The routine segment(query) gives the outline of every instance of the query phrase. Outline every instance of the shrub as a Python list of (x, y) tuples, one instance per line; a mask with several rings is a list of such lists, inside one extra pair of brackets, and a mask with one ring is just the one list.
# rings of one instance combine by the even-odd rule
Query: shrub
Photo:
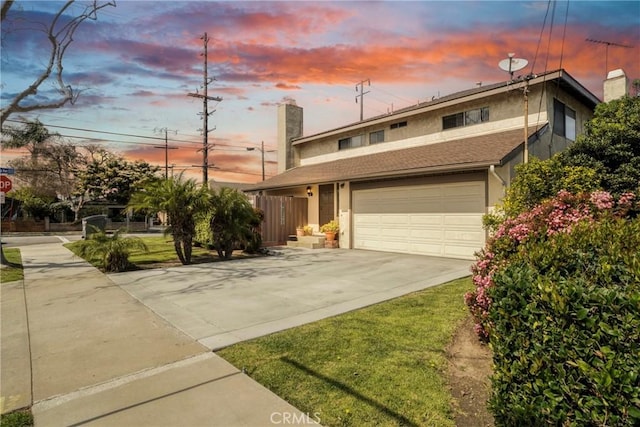
[(101, 268), (106, 272), (119, 272), (124, 271), (130, 267), (129, 257), (130, 251), (135, 249), (139, 250), (148, 251), (148, 249), (144, 242), (140, 238), (132, 236), (126, 237), (121, 237), (121, 230), (116, 231), (112, 236), (110, 236), (94, 227), (95, 231), (88, 240), (79, 242), (79, 247), (78, 252), (79, 256), (90, 259), (97, 259)]
[(262, 240), (261, 227), (264, 220), (264, 212), (258, 208), (253, 208), (253, 217), (249, 221), (249, 225), (250, 227), (245, 238), (245, 245), (244, 252), (252, 254), (258, 252), (262, 246)]
[(213, 240), (210, 221), (212, 216), (210, 213), (205, 213), (203, 214), (199, 214), (196, 218), (195, 232), (194, 239), (195, 244), (203, 247), (209, 249), (213, 249)]
[(475, 291), (465, 294), (465, 301), (475, 321), (475, 331), (482, 341), (488, 341), (490, 329), (488, 317), (491, 300), (487, 292), (494, 285), (493, 276), (510, 263), (512, 258), (526, 251), (525, 243), (544, 241), (557, 233), (567, 233), (582, 220), (595, 221), (608, 213), (620, 217), (635, 217), (639, 206), (633, 193), (624, 193), (616, 203), (608, 192), (599, 191), (588, 194), (574, 195), (562, 190), (556, 197), (540, 204), (529, 211), (522, 213), (516, 217), (505, 219), (488, 241), (484, 249), (477, 254), (478, 260), (472, 267), (473, 281), (476, 287)]
[(534, 157), (527, 163), (522, 163), (516, 166), (516, 176), (508, 189), (500, 209), (508, 216), (513, 217), (532, 208), (546, 200), (554, 197), (559, 191), (563, 190), (576, 194), (594, 191), (601, 186), (595, 169), (584, 166), (562, 165), (559, 155), (543, 161)]
[[(246, 195), (234, 189), (223, 187), (216, 192), (212, 190), (212, 198), (210, 226), (212, 233), (213, 246), (220, 258), (227, 259), (231, 258), (234, 250), (247, 242), (252, 234), (253, 224), (256, 218), (256, 214)], [(253, 245), (257, 243), (254, 240)]]
[[(494, 356), (493, 393), (490, 403), (497, 425), (640, 425), (640, 256), (640, 218), (630, 219), (615, 218), (613, 214), (605, 213), (597, 223), (586, 219), (571, 225), (570, 231), (552, 233), (543, 239), (527, 238), (505, 267), (495, 271), (491, 279), (495, 283), (487, 291), (487, 297), (492, 303), (489, 310), (490, 340)], [(611, 206), (605, 194), (593, 198)]]

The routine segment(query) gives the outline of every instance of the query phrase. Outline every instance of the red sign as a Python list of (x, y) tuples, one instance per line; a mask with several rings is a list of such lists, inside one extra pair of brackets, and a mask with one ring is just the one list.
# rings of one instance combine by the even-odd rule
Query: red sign
[(10, 191), (12, 188), (12, 181), (7, 177), (3, 175), (1, 176), (0, 177), (0, 192), (6, 193)]

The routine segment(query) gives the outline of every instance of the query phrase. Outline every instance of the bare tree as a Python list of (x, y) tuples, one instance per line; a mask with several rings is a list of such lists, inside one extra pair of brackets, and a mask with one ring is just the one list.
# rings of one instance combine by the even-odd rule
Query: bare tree
[[(82, 13), (69, 19), (64, 15), (74, 2), (74, 0), (69, 0), (59, 9), (50, 22), (45, 25), (44, 31), (50, 46), (49, 58), (40, 75), (36, 77), (32, 84), (15, 96), (6, 107), (1, 109), (0, 126), (4, 124), (11, 114), (28, 112), (36, 110), (53, 109), (59, 108), (68, 103), (73, 104), (77, 99), (79, 92), (66, 83), (63, 76), (63, 60), (67, 49), (73, 41), (74, 34), (78, 27), (87, 19), (96, 20), (98, 11), (108, 6), (115, 6), (115, 0), (104, 2), (94, 0), (84, 9)], [(51, 77), (55, 79), (59, 96), (59, 98), (41, 103), (29, 103), (29, 98), (35, 96), (41, 84)], [(1, 17), (3, 25), (10, 14), (10, 10), (14, 4), (14, 0), (3, 0), (1, 10)]]
[[(63, 63), (64, 56), (73, 39), (74, 34), (78, 27), (86, 20), (96, 20), (98, 11), (109, 6), (116, 6), (115, 0), (101, 2), (94, 0), (79, 14), (69, 19), (65, 14), (75, 0), (69, 0), (62, 5), (51, 21), (46, 24), (44, 28), (50, 47), (49, 57), (43, 70), (27, 88), (17, 94), (4, 108), (0, 109), (0, 129), (4, 126), (5, 121), (14, 113), (23, 113), (38, 110), (54, 109), (59, 108), (69, 103), (73, 104), (80, 93), (64, 81), (63, 72), (64, 68)], [(28, 103), (29, 99), (35, 96), (41, 84), (53, 75), (58, 87), (59, 95), (57, 99), (41, 103)], [(9, 18), (11, 9), (14, 5), (14, 0), (3, 0), (0, 12), (1, 22), (3, 26)], [(0, 244), (0, 264), (6, 265), (10, 264), (6, 258)]]

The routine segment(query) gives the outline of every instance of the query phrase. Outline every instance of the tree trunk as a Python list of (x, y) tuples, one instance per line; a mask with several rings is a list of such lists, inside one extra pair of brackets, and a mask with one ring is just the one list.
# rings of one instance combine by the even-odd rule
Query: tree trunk
[(174, 237), (174, 248), (179, 259), (182, 264), (185, 265), (187, 264), (183, 253), (182, 250), (181, 242)]
[(185, 239), (183, 242), (183, 247), (184, 255), (186, 262), (186, 264), (191, 264), (192, 256), (192, 240), (190, 239)]

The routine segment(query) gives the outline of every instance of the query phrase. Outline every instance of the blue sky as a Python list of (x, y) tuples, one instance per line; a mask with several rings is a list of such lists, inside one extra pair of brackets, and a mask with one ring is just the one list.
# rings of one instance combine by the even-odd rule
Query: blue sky
[[(276, 105), (290, 98), (305, 110), (305, 135), (358, 121), (360, 108), (355, 102), (355, 85), (363, 79), (372, 81), (364, 102), (364, 117), (372, 117), (441, 95), (507, 79), (496, 64), (510, 52), (530, 61), (526, 71), (539, 72), (562, 67), (600, 98), (607, 60), (609, 69), (624, 68), (630, 78), (640, 78), (640, 1), (583, 1), (559, 2), (537, 1), (447, 1), (351, 1), (279, 2), (149, 1), (119, 0), (116, 7), (101, 9), (97, 20), (85, 22), (79, 29), (65, 59), (66, 80), (83, 92), (74, 106), (24, 115), (50, 125), (153, 137), (161, 136), (153, 130), (165, 127), (176, 132), (170, 134), (170, 162), (199, 179), (200, 171), (190, 166), (203, 162), (198, 150), (202, 144), (201, 101), (186, 95), (201, 89), (203, 77), (202, 36), (206, 31), (210, 39), (208, 46), (209, 76), (217, 78), (209, 87), (209, 95), (223, 97), (222, 103), (210, 103), (211, 116), (209, 142), (214, 144), (209, 161), (219, 167), (208, 175), (220, 181), (254, 182), (260, 179), (260, 152), (245, 150), (264, 141), (268, 151), (276, 147)], [(37, 23), (49, 19), (62, 2), (17, 1), (2, 28), (2, 104), (27, 86), (41, 70), (47, 42)], [(164, 151), (153, 147), (159, 141), (51, 127), (81, 146), (89, 138), (106, 138), (105, 145), (131, 159), (141, 159), (164, 166)], [(266, 153), (268, 175), (275, 173), (275, 153)], [(587, 42), (586, 37), (634, 47), (608, 46)], [(38, 96), (49, 97), (52, 86), (45, 83)], [(5, 151), (0, 162), (4, 165), (15, 153)], [(77, 2), (69, 11), (77, 13), (85, 3)]]

